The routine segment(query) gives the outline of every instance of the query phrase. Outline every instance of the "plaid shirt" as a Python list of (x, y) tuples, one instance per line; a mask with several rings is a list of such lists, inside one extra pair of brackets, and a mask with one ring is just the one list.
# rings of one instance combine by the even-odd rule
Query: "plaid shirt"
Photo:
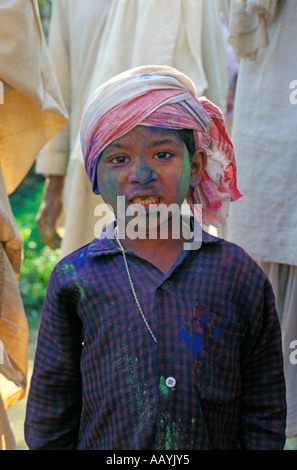
[(127, 253), (129, 267), (140, 304), (159, 343), (154, 342), (137, 308), (126, 273), (122, 253), (112, 239), (98, 239), (76, 251), (59, 262), (52, 273), (45, 302), (27, 407), (25, 435), (29, 449), (181, 449), (283, 449), (286, 409), (280, 331), (271, 285), (256, 263), (238, 246), (203, 233), (203, 242), (200, 250), (184, 251), (166, 275), (147, 261), (131, 253)]

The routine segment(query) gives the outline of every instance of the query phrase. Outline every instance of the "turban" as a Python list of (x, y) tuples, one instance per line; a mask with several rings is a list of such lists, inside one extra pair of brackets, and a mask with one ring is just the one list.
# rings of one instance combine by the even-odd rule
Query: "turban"
[(146, 125), (170, 129), (193, 129), (196, 149), (203, 148), (207, 155), (207, 166), (199, 184), (188, 191), (187, 200), (195, 216), (195, 204), (202, 204), (202, 223), (219, 227), (225, 224), (228, 213), (230, 202), (238, 199), (242, 195), (236, 185), (236, 164), (233, 146), (226, 130), (223, 116), (219, 108), (204, 97), (196, 98), (194, 83), (185, 75), (176, 69), (166, 66), (144, 66), (131, 69), (116, 76), (103, 84), (92, 93), (87, 102), (83, 112), (80, 135), (85, 167), (88, 176), (91, 182), (93, 192), (99, 195), (100, 191), (97, 184), (97, 165), (103, 150), (111, 143), (124, 135), (138, 125)]

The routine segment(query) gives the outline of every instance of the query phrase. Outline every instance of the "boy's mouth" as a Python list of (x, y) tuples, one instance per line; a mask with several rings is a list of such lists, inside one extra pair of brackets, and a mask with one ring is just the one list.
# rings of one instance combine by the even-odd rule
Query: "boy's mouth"
[(137, 196), (129, 200), (128, 204), (131, 205), (141, 205), (145, 207), (149, 207), (149, 205), (154, 204), (159, 204), (162, 202), (162, 198), (161, 198), (157, 196), (149, 195), (147, 196)]

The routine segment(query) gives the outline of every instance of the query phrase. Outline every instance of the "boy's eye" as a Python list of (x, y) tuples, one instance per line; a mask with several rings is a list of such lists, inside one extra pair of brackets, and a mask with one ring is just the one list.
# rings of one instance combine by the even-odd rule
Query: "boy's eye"
[(172, 153), (171, 153), (167, 151), (160, 151), (159, 153), (158, 151), (154, 157), (155, 158), (164, 160), (169, 158), (172, 157)]
[(123, 155), (119, 155), (114, 157), (110, 160), (112, 163), (121, 164), (126, 163), (128, 159), (127, 158), (127, 157)]

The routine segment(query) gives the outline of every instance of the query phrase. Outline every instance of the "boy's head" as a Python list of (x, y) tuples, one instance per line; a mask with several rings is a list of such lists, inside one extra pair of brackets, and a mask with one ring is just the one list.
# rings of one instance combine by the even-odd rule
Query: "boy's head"
[[(84, 110), (81, 128), (81, 140), (86, 170), (92, 184), (93, 192), (101, 194), (108, 204), (108, 194), (124, 195), (112, 177), (115, 173), (123, 175), (127, 173), (129, 159), (135, 163), (135, 158), (131, 159), (129, 155), (125, 159), (125, 153), (113, 153), (109, 161), (114, 163), (107, 163), (110, 150), (114, 152), (116, 148), (132, 146), (134, 155), (140, 154), (141, 143), (146, 142), (146, 161), (150, 162), (151, 169), (142, 169), (151, 174), (150, 189), (156, 184), (152, 182), (158, 173), (160, 179), (173, 162), (164, 153), (167, 149), (163, 146), (157, 148), (157, 153), (153, 154), (147, 147), (159, 141), (175, 140), (178, 148), (183, 152), (181, 156), (182, 164), (176, 181), (171, 180), (171, 185), (178, 185), (181, 197), (184, 193), (191, 208), (196, 204), (202, 204), (204, 224), (223, 225), (228, 213), (229, 202), (238, 199), (241, 195), (236, 186), (236, 169), (233, 147), (226, 131), (222, 114), (216, 106), (204, 98), (196, 99), (194, 86), (189, 78), (177, 70), (166, 66), (147, 66), (129, 70), (111, 79), (96, 90), (90, 97)], [(216, 152), (211, 151), (211, 144), (215, 146)], [(142, 192), (146, 193), (146, 188), (140, 188)], [(134, 169), (129, 177), (133, 179)], [(145, 159), (141, 156), (142, 164)]]
[(108, 145), (101, 153), (97, 166), (97, 184), (104, 201), (112, 207), (117, 214), (117, 196), (124, 196), (126, 206), (141, 206), (148, 209), (151, 204), (157, 205), (164, 204), (168, 207), (175, 205), (181, 206), (188, 194), (190, 188), (194, 188), (201, 179), (207, 162), (206, 152), (202, 149), (195, 150), (191, 144), (191, 131), (187, 132), (149, 126), (138, 125)]

